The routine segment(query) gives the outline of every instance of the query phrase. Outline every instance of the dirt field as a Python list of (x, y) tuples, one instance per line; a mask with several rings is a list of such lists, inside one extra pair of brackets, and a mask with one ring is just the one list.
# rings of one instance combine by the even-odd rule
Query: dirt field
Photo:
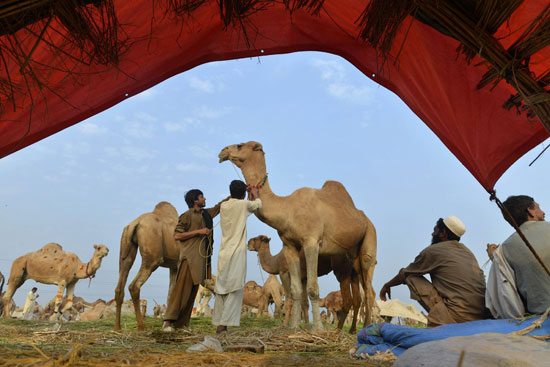
[(70, 322), (58, 324), (54, 322), (0, 319), (0, 366), (201, 366), (321, 366), (326, 367), (339, 366), (391, 366), (391, 362), (377, 361), (356, 361), (348, 359), (348, 351), (355, 342), (355, 336), (336, 330), (330, 326), (323, 332), (313, 333), (303, 329), (295, 330), (284, 328), (279, 321), (266, 318), (243, 318), (240, 328), (232, 328), (227, 336), (220, 338), (223, 346), (246, 344), (264, 347), (264, 353), (238, 352), (216, 353), (212, 352), (194, 353), (185, 352), (188, 347), (204, 340), (205, 335), (215, 336), (215, 329), (210, 322), (210, 318), (192, 318), (191, 329), (170, 333), (159, 332), (162, 323), (161, 319), (146, 318), (147, 331), (137, 332), (134, 317), (123, 317), (122, 332), (113, 332), (114, 318), (92, 322)]

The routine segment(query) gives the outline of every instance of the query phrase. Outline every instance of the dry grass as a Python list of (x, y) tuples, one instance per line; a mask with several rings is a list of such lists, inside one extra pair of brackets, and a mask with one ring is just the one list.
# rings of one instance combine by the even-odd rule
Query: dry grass
[(241, 353), (185, 353), (187, 347), (202, 341), (206, 335), (215, 336), (215, 329), (208, 318), (192, 318), (191, 328), (173, 333), (163, 333), (159, 331), (162, 320), (146, 317), (146, 332), (137, 332), (134, 317), (124, 317), (122, 321), (123, 332), (113, 332), (114, 319), (101, 320), (94, 322), (71, 322), (58, 325), (47, 321), (0, 320), (0, 366), (119, 366), (123, 365), (138, 366), (294, 366), (302, 365), (331, 367), (344, 365), (379, 366), (391, 366), (391, 361), (356, 361), (348, 359), (348, 351), (356, 341), (355, 336), (330, 328), (321, 332), (311, 332), (304, 329), (295, 330), (283, 327), (279, 321), (265, 318), (243, 318), (240, 328), (232, 328), (229, 334), (219, 339), (224, 346), (241, 344), (264, 345), (265, 354)]

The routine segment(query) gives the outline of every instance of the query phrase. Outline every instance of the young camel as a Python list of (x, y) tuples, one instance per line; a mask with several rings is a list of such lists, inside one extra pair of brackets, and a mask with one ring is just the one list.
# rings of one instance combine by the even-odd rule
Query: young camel
[(283, 305), (284, 290), (281, 284), (275, 275), (270, 274), (263, 286), (263, 290), (267, 301), (266, 306), (267, 306), (271, 303), (275, 303), (275, 308), (274, 315), (279, 317), (282, 311)]
[(283, 252), (288, 263), (291, 276), (291, 293), (293, 301), (291, 319), (291, 327), (297, 327), (300, 318), (302, 291), (299, 250), (303, 248), (306, 261), (307, 275), (307, 293), (311, 301), (313, 318), (313, 330), (322, 330), (318, 301), (319, 295), (317, 272), (319, 255), (346, 255), (353, 259), (353, 265), (365, 290), (365, 302), (369, 318), (375, 295), (372, 285), (372, 279), (376, 258), (376, 234), (375, 227), (362, 211), (355, 208), (353, 201), (342, 184), (335, 181), (327, 181), (321, 189), (301, 188), (286, 197), (277, 196), (271, 190), (267, 176), (264, 153), (261, 143), (251, 142), (227, 146), (218, 155), (220, 163), (229, 160), (241, 169), (247, 184), (260, 186), (260, 192), (263, 208), (255, 213), (259, 219), (277, 230), (284, 245)]
[[(340, 285), (343, 301), (342, 316), (338, 324), (338, 328), (342, 329), (345, 319), (348, 314), (351, 307), (353, 306), (353, 313), (352, 324), (350, 328), (350, 333), (355, 333), (358, 316), (358, 312), (361, 304), (361, 295), (358, 276), (353, 269), (352, 262), (346, 256), (338, 255), (332, 256), (320, 256), (317, 271), (318, 277), (325, 275), (333, 271)], [(279, 274), (288, 300), (290, 293), (290, 276), (287, 262), (282, 251), (278, 255), (272, 256), (270, 250), (270, 238), (264, 235), (260, 235), (249, 240), (247, 248), (251, 251), (256, 251), (263, 270), (271, 274)], [(304, 253), (301, 250), (300, 254), (302, 285), (305, 285), (307, 278)], [(290, 316), (290, 302), (285, 302), (285, 325), (288, 325), (288, 321)], [(306, 296), (302, 303), (302, 314), (308, 315), (308, 301)]]
[(258, 315), (260, 318), (263, 314), (267, 305), (267, 300), (263, 290), (263, 287), (259, 285), (254, 281), (250, 281), (246, 282), (244, 289), (243, 298), (243, 308), (253, 307), (258, 309)]
[(170, 279), (168, 297), (169, 298), (175, 281), (179, 256), (179, 249), (174, 239), (174, 232), (178, 219), (178, 212), (169, 202), (159, 202), (152, 212), (143, 214), (126, 226), (123, 231), (120, 244), (119, 279), (115, 291), (116, 309), (114, 330), (120, 330), (120, 322), (122, 305), (124, 301), (124, 288), (131, 268), (135, 260), (138, 250), (142, 258), (141, 266), (135, 278), (128, 287), (133, 301), (138, 330), (143, 330), (145, 327), (143, 314), (140, 309), (140, 289), (154, 271), (160, 266), (170, 268)]
[[(342, 296), (341, 291), (334, 291), (327, 294), (326, 298), (320, 298), (319, 302), (319, 306), (327, 308), (327, 321), (330, 322), (330, 318), (332, 314), (333, 323), (343, 324), (346, 318), (343, 314), (343, 300)], [(340, 312), (340, 317), (338, 317), (338, 312)]]
[[(75, 286), (78, 280), (93, 277), (101, 265), (103, 257), (107, 256), (109, 251), (107, 247), (103, 245), (94, 245), (95, 250), (91, 260), (87, 263), (82, 263), (78, 257), (73, 253), (63, 251), (63, 249), (58, 243), (50, 243), (35, 252), (28, 253), (18, 258), (13, 262), (8, 283), (8, 287), (3, 297), (4, 311), (4, 317), (10, 316), (8, 306), (16, 290), (28, 279), (32, 279), (39, 283), (48, 284), (58, 284), (58, 290), (56, 298), (54, 318), (60, 318), (63, 312), (71, 308), (74, 291)], [(66, 288), (67, 292), (67, 301), (65, 307), (60, 311), (63, 294)]]
[(216, 277), (213, 274), (211, 279), (205, 279), (205, 285), (200, 285), (195, 298), (195, 301), (197, 305), (196, 312), (196, 316), (212, 316), (206, 314), (208, 304), (213, 296), (215, 296), (214, 290), (215, 282)]

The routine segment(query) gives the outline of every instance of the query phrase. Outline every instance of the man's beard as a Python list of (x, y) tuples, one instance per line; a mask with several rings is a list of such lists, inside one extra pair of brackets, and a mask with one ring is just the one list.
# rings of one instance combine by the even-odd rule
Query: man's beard
[(200, 203), (199, 206), (200, 208), (204, 208), (206, 204), (203, 202), (204, 203)]
[(435, 244), (441, 242), (439, 236), (437, 235), (433, 235), (431, 240), (431, 244)]

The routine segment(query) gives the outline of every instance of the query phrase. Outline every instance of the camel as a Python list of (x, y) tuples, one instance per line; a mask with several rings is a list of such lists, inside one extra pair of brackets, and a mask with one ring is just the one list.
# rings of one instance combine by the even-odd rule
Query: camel
[(244, 288), (243, 301), (243, 306), (247, 307), (258, 308), (258, 316), (262, 317), (267, 305), (267, 300), (264, 294), (263, 287), (258, 285), (255, 281), (247, 281)]
[(208, 314), (209, 308), (208, 304), (214, 294), (212, 290), (207, 287), (202, 286), (204, 285), (200, 285), (196, 296), (195, 301), (197, 305), (196, 316), (212, 316)]
[(203, 283), (199, 287), (195, 300), (197, 304), (197, 309), (195, 315), (202, 316), (212, 316), (208, 314), (212, 312), (206, 312), (210, 309), (208, 305), (213, 295), (215, 295), (214, 291), (216, 276), (212, 274), (210, 279), (205, 279)]
[[(13, 262), (8, 283), (8, 287), (3, 297), (4, 309), (4, 315), (9, 317), (8, 306), (16, 290), (28, 279), (32, 279), (39, 283), (48, 284), (57, 284), (58, 288), (55, 305), (55, 313), (53, 317), (60, 318), (62, 313), (66, 310), (71, 308), (75, 285), (79, 279), (89, 278), (94, 277), (96, 272), (101, 265), (102, 260), (109, 252), (108, 248), (104, 245), (94, 245), (95, 250), (91, 260), (87, 263), (82, 263), (78, 257), (73, 253), (63, 251), (63, 247), (56, 243), (50, 243), (35, 252), (28, 253), (18, 258)], [(66, 288), (67, 302), (64, 308), (60, 309), (62, 298)]]
[[(357, 274), (353, 269), (352, 261), (344, 255), (334, 255), (332, 256), (320, 256), (318, 263), (317, 276), (323, 276), (333, 271), (340, 285), (343, 302), (342, 317), (338, 324), (338, 328), (342, 330), (345, 319), (348, 314), (351, 307), (353, 306), (353, 316), (349, 333), (355, 333), (357, 320), (362, 297), (361, 295), (359, 281)], [(278, 255), (272, 256), (270, 250), (270, 238), (264, 235), (260, 235), (249, 240), (248, 245), (248, 250), (258, 252), (258, 258), (263, 269), (270, 274), (279, 274), (288, 300), (290, 293), (290, 275), (287, 261), (282, 251)], [(307, 277), (304, 252), (300, 250), (300, 258), (302, 286), (306, 285)], [(308, 301), (305, 293), (303, 293), (302, 304), (302, 314), (306, 315), (305, 319), (307, 324), (308, 305)], [(288, 326), (288, 320), (290, 315), (289, 308), (292, 302), (285, 302), (285, 320), (284, 324)]]
[(319, 307), (325, 307), (327, 310), (327, 321), (331, 322), (330, 321), (330, 317), (332, 314), (332, 323), (339, 323), (340, 321), (345, 322), (345, 316), (341, 314), (339, 318), (337, 313), (341, 313), (343, 309), (343, 301), (341, 291), (334, 291), (329, 293), (328, 293), (326, 297), (319, 300)]
[(168, 294), (168, 300), (172, 291), (176, 276), (179, 257), (179, 248), (174, 238), (174, 231), (178, 221), (178, 212), (170, 203), (164, 201), (157, 204), (152, 212), (143, 214), (126, 226), (123, 231), (121, 239), (119, 265), (119, 279), (115, 290), (116, 308), (116, 314), (114, 330), (120, 330), (120, 319), (121, 309), (124, 298), (124, 288), (131, 268), (135, 260), (138, 250), (142, 258), (141, 266), (135, 278), (128, 287), (134, 304), (138, 331), (145, 328), (143, 315), (139, 308), (140, 289), (150, 276), (159, 266), (170, 269), (170, 278)]
[(283, 287), (275, 275), (270, 274), (263, 286), (263, 291), (267, 302), (266, 306), (271, 303), (275, 303), (275, 308), (274, 315), (280, 316), (283, 311), (283, 303), (284, 291)]
[(260, 143), (252, 141), (245, 143), (227, 146), (218, 155), (220, 163), (228, 160), (241, 169), (247, 184), (260, 186), (259, 190), (262, 202), (262, 209), (254, 213), (259, 219), (276, 230), (283, 243), (283, 253), (288, 263), (291, 276), (291, 294), (293, 302), (291, 317), (291, 327), (298, 327), (300, 316), (302, 296), (302, 285), (300, 273), (300, 261), (299, 250), (303, 248), (306, 261), (307, 277), (307, 293), (312, 304), (313, 330), (323, 330), (318, 302), (319, 296), (317, 273), (319, 255), (345, 255), (353, 259), (353, 265), (365, 290), (365, 303), (367, 307), (367, 320), (370, 320), (370, 312), (375, 296), (372, 286), (372, 278), (376, 261), (376, 231), (374, 226), (364, 213), (356, 208), (351, 198), (342, 184), (335, 181), (327, 181), (321, 189), (301, 188), (286, 197), (280, 197), (273, 193), (269, 185), (263, 148)]
[[(88, 307), (87, 304), (83, 298), (73, 295), (72, 302), (72, 306), (67, 307), (67, 296), (62, 297), (61, 301), (60, 308), (64, 310), (64, 315), (68, 311), (72, 311), (73, 315), (65, 315), (68, 319), (72, 319), (77, 314), (84, 311), (85, 307)], [(48, 318), (55, 314), (56, 307), (57, 297), (55, 297), (48, 302), (44, 308), (44, 314), (45, 318)]]

